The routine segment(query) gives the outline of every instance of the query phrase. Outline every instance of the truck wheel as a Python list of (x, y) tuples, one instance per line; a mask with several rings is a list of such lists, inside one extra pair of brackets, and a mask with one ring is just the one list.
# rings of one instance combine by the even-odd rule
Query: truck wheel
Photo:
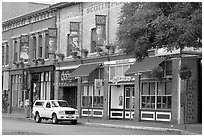
[(57, 124), (58, 122), (57, 116), (58, 115), (54, 114), (52, 116), (52, 123)]
[(36, 123), (41, 123), (41, 119), (42, 120), (38, 112), (37, 111), (35, 118)]
[(76, 125), (77, 124), (77, 120), (72, 120), (71, 123), (72, 125)]

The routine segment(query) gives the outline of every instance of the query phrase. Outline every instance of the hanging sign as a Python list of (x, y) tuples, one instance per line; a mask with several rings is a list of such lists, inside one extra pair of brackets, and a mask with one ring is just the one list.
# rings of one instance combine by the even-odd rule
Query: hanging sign
[(48, 53), (50, 53), (54, 54), (56, 50), (57, 40), (57, 29), (55, 28), (49, 28), (48, 30), (49, 38), (48, 42), (49, 40), (48, 45)]
[(102, 79), (95, 79), (94, 85), (95, 87), (95, 92), (97, 90), (101, 90), (102, 88)]
[(69, 42), (69, 46), (70, 52), (77, 51), (79, 51), (80, 47), (79, 45), (79, 41), (80, 27), (80, 22), (70, 22), (70, 31)]
[(21, 43), (20, 48), (20, 59), (24, 61), (28, 61), (29, 57), (29, 36), (27, 35), (22, 35), (20, 41), (20, 45)]
[(106, 24), (106, 15), (97, 15), (95, 16), (96, 30), (96, 35), (95, 33), (96, 37), (96, 45), (99, 46), (103, 46), (106, 40), (106, 28), (105, 30)]

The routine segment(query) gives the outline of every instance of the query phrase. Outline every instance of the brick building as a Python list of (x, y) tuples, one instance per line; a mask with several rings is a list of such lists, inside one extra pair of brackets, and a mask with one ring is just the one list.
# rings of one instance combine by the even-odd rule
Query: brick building
[[(47, 8), (20, 17), (21, 19), (28, 16), (30, 17), (30, 22), (27, 28), (22, 26), (22, 31), (14, 35), (15, 29), (8, 27), (8, 24), (14, 20), (3, 22), (3, 35), (4, 53), (2, 59), (6, 62), (9, 51), (13, 51), (12, 56), (9, 58), (8, 65), (4, 64), (3, 69), (4, 75), (9, 75), (8, 91), (10, 99), (10, 103), (16, 102), (13, 92), (22, 90), (13, 90), (12, 84), (20, 82), (13, 80), (14, 75), (24, 78), (24, 74), (27, 82), (26, 86), (22, 85), (29, 94), (29, 104), (31, 105), (35, 98), (42, 99), (62, 99), (67, 100), (70, 105), (78, 109), (82, 117), (88, 116), (109, 119), (133, 119), (137, 121), (155, 121), (179, 123), (183, 123), (184, 115), (184, 108), (183, 98), (187, 99), (188, 106), (185, 109), (185, 113), (187, 117), (188, 123), (194, 123), (201, 122), (202, 115), (201, 82), (202, 78), (200, 77), (202, 63), (201, 50), (184, 49), (183, 51), (168, 52), (164, 49), (154, 50), (149, 51), (149, 58), (144, 59), (141, 63), (137, 62), (133, 55), (126, 55), (115, 45), (115, 40), (118, 23), (117, 22), (123, 3), (109, 2), (94, 2), (76, 3), (60, 3), (54, 4)], [(19, 61), (16, 56), (20, 57), (20, 49), (15, 56), (15, 43), (11, 42), (18, 36), (28, 36), (24, 34), (29, 34), (29, 57), (28, 62), (18, 63), (26, 65), (23, 67), (12, 64), (14, 60)], [(187, 64), (193, 74), (188, 81), (188, 85), (185, 85), (186, 80), (181, 80), (179, 76), (179, 68), (181, 64)], [(162, 76), (158, 79), (152, 73), (155, 68), (161, 68), (161, 72)], [(51, 18), (39, 21), (40, 17), (46, 17), (48, 11)], [(14, 106), (10, 105), (11, 113), (14, 111)], [(7, 52), (6, 44), (10, 47)], [(184, 89), (188, 89), (185, 96)], [(24, 107), (20, 109), (26, 110)], [(23, 80), (19, 83), (24, 83)]]

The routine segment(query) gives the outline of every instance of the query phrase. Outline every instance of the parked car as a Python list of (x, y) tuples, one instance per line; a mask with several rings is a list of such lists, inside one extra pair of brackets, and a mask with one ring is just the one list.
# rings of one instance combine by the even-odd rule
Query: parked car
[(32, 112), (34, 116), (34, 120), (38, 123), (41, 123), (42, 120), (47, 120), (51, 119), (53, 123), (58, 123), (60, 121), (71, 121), (71, 124), (77, 124), (77, 121), (79, 117), (78, 110), (74, 108), (69, 107), (67, 101), (63, 100), (36, 100), (34, 103), (33, 107), (33, 111)]

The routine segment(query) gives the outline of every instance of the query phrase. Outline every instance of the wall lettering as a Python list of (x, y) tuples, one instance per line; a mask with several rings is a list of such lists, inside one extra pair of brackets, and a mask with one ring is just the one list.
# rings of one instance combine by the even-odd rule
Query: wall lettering
[[(109, 3), (101, 3), (103, 4), (93, 5), (83, 9), (83, 14), (87, 14), (99, 11), (101, 11), (108, 8), (109, 7)], [(82, 15), (82, 11), (81, 10), (77, 10), (77, 11), (70, 12), (67, 17), (70, 18), (77, 17), (81, 15)], [(117, 6), (123, 3), (121, 2), (110, 2), (110, 8)]]

